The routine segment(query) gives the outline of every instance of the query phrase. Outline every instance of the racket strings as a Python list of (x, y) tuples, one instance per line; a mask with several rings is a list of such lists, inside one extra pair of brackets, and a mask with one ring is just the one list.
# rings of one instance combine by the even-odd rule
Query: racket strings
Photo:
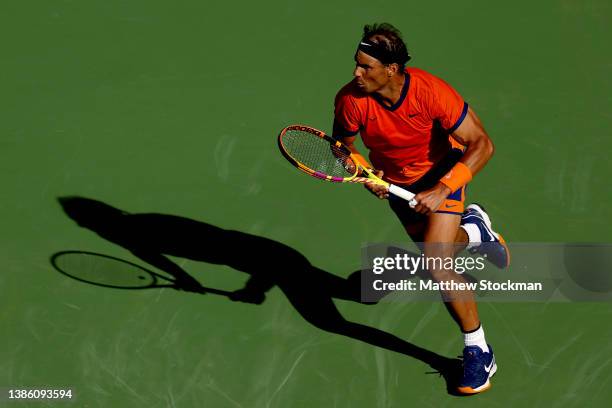
[(344, 148), (333, 145), (327, 140), (308, 132), (297, 130), (288, 130), (282, 138), (282, 144), (288, 154), (303, 165), (314, 171), (330, 176), (344, 178), (353, 176), (356, 171), (356, 166), (354, 162), (350, 157), (350, 152)]

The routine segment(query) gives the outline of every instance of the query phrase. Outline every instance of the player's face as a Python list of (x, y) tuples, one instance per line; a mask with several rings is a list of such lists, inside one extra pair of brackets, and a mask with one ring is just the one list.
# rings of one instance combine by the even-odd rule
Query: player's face
[(356, 65), (353, 73), (355, 83), (363, 92), (368, 93), (376, 92), (386, 85), (389, 81), (388, 68), (375, 58), (360, 51), (355, 56)]

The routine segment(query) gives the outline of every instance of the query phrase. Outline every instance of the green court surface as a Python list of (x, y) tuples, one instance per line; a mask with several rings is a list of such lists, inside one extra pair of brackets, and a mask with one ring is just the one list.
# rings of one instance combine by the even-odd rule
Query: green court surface
[[(2, 229), (0, 251), (0, 388), (71, 388), (75, 401), (19, 402), (0, 397), (0, 406), (154, 407), (275, 407), (608, 406), (612, 395), (612, 305), (601, 303), (481, 303), (480, 314), (500, 367), (489, 392), (465, 399), (448, 394), (444, 379), (430, 367), (432, 353), (452, 359), (462, 351), (461, 335), (441, 303), (388, 303), (365, 305), (345, 300), (333, 300), (344, 320), (338, 318), (326, 290), (359, 268), (362, 243), (408, 240), (389, 208), (356, 186), (327, 184), (302, 175), (283, 159), (276, 146), (277, 131), (288, 124), (303, 123), (330, 131), (335, 91), (351, 79), (353, 53), (364, 23), (388, 21), (400, 27), (414, 58), (411, 65), (429, 70), (450, 82), (480, 115), (497, 148), (495, 157), (471, 185), (468, 199), (484, 203), (499, 228), (510, 242), (611, 242), (610, 79), (610, 3), (602, 0), (395, 2), (338, 1), (213, 3), (191, 0), (26, 1), (4, 1), (0, 24), (3, 41), (0, 69), (0, 148)], [(123, 247), (78, 225), (63, 212), (58, 197), (83, 196), (133, 214), (153, 214), (137, 225), (120, 225), (130, 243), (149, 240), (176, 249), (173, 260), (204, 286), (230, 291), (241, 288), (251, 272), (273, 273), (278, 282), (261, 305), (229, 301), (225, 296), (155, 288), (136, 290), (104, 288), (69, 279), (53, 268), (49, 258), (60, 251), (89, 251), (125, 260), (162, 273)], [(348, 336), (333, 333), (346, 325)], [(375, 347), (378, 338), (390, 347)]]

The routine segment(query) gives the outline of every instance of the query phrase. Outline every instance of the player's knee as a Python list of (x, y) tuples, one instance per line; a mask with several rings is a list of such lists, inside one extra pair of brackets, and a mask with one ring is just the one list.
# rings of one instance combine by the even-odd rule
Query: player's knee
[(453, 279), (454, 275), (453, 271), (445, 269), (440, 269), (434, 268), (436, 269), (430, 269), (428, 270), (430, 275), (434, 281), (439, 282), (449, 281)]

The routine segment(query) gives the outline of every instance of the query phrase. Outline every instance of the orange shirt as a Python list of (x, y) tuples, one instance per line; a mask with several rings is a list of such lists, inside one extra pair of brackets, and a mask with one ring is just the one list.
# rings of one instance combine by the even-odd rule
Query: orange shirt
[(384, 171), (386, 179), (399, 184), (411, 184), (419, 179), (453, 147), (462, 147), (448, 135), (457, 129), (467, 114), (468, 106), (461, 96), (449, 85), (441, 79), (420, 69), (414, 68), (405, 68), (405, 79), (400, 98), (396, 104), (390, 107), (383, 105), (375, 94), (368, 95), (361, 92), (352, 80), (338, 92), (335, 102), (334, 136), (353, 136), (360, 133), (365, 145), (370, 151), (370, 159), (375, 168)]

